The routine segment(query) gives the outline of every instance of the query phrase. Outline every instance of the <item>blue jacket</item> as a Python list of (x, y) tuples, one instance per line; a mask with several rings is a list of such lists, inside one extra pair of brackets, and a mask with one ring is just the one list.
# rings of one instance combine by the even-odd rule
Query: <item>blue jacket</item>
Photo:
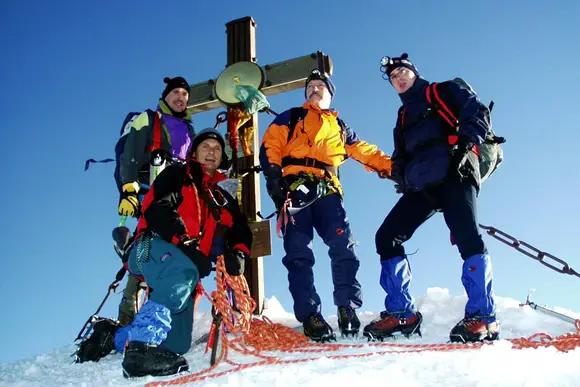
[[(429, 82), (421, 78), (417, 78), (413, 86), (400, 96), (403, 105), (399, 110), (399, 115), (394, 132), (394, 151), (392, 155), (392, 175), (395, 179), (404, 184), (407, 189), (413, 191), (420, 191), (428, 187), (441, 183), (450, 174), (451, 150), (448, 140), (448, 136), (451, 132), (451, 128), (437, 112), (433, 110), (427, 100), (426, 92)], [(437, 91), (441, 99), (451, 110), (459, 121), (459, 129), (458, 136), (464, 140), (479, 146), (484, 140), (491, 127), (488, 108), (480, 102), (477, 96), (469, 90), (454, 82), (445, 82), (437, 85)], [(478, 155), (473, 152), (468, 152), (465, 169), (474, 186), (479, 187), (480, 181)], [(403, 110), (405, 115), (401, 118)]]

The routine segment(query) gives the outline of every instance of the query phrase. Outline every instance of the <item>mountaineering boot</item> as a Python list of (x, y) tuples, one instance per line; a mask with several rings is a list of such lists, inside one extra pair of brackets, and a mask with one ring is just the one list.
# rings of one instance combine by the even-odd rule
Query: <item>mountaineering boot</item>
[(88, 361), (94, 361), (96, 362), (110, 353), (115, 348), (114, 341), (115, 334), (121, 326), (118, 321), (106, 318), (95, 317), (95, 321), (91, 322), (93, 331), (88, 339), (84, 340), (80, 345), (76, 353), (76, 357), (75, 362), (80, 363)]
[(324, 342), (334, 340), (336, 340), (335, 334), (330, 326), (324, 319), (320, 314), (312, 314), (305, 320), (303, 322), (304, 335), (316, 342)]
[(172, 375), (189, 370), (188, 362), (184, 357), (161, 347), (137, 341), (134, 341), (129, 343), (125, 351), (123, 362), (122, 361), (123, 374), (125, 378), (129, 378), (147, 376), (163, 376)]
[(342, 336), (357, 336), (360, 328), (360, 321), (358, 318), (354, 309), (350, 307), (338, 307), (338, 325)]
[(450, 341), (457, 343), (467, 343), (485, 341), (493, 341), (499, 339), (500, 329), (500, 323), (493, 317), (483, 318), (485, 317), (472, 316), (474, 317), (466, 317), (457, 324), (450, 332)]
[(422, 316), (420, 312), (404, 313), (388, 313), (386, 310), (380, 313), (380, 317), (374, 320), (364, 328), (363, 335), (370, 340), (378, 340), (382, 341), (385, 338), (392, 337), (394, 333), (399, 332), (407, 337), (408, 337), (414, 334), (421, 336), (420, 326), (422, 322)]

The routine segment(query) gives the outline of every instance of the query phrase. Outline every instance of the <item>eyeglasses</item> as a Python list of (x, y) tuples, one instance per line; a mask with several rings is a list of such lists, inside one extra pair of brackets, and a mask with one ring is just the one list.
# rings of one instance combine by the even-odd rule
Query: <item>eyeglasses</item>
[(406, 67), (398, 67), (391, 72), (390, 76), (390, 80), (393, 81), (401, 77), (408, 77), (412, 71)]
[(316, 87), (320, 89), (323, 88), (327, 88), (326, 83), (323, 82), (325, 81), (320, 80), (321, 83), (314, 84), (311, 82), (308, 84), (307, 89), (308, 90), (314, 89)]

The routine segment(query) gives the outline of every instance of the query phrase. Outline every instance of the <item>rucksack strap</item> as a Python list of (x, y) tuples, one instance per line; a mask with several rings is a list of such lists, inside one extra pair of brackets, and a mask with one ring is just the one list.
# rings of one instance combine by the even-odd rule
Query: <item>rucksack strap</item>
[(287, 138), (287, 144), (291, 139), (295, 130), (295, 128), (301, 117), (300, 116), (302, 112), (305, 109), (301, 108), (291, 108), (290, 111), (290, 118), (288, 126), (289, 130)]
[(153, 112), (153, 141), (151, 146), (147, 148), (148, 153), (149, 152), (153, 152), (153, 151), (161, 148), (162, 142), (162, 138), (161, 121), (158, 113), (157, 112)]
[[(427, 88), (426, 95), (428, 103), (433, 106), (435, 110), (448, 124), (451, 129), (451, 134), (448, 135), (448, 143), (452, 146), (456, 144), (458, 140), (459, 122), (458, 120), (446, 103), (442, 100), (437, 90), (438, 83), (432, 83)], [(470, 150), (479, 156), (479, 145), (474, 145)]]
[(427, 88), (426, 93), (426, 97), (429, 104), (434, 107), (436, 111), (448, 124), (448, 125), (454, 129), (458, 129), (459, 122), (451, 110), (440, 97), (437, 88), (438, 83), (431, 83)]

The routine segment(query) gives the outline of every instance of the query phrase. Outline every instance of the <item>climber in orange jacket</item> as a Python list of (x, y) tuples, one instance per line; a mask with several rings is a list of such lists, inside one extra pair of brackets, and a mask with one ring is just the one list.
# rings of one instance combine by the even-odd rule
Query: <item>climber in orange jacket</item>
[(329, 248), (334, 288), (334, 301), (338, 309), (338, 326), (343, 335), (356, 334), (361, 326), (354, 310), (362, 305), (361, 287), (356, 278), (359, 262), (354, 249), (355, 242), (343, 205), (343, 190), (339, 181), (338, 168), (349, 157), (363, 164), (367, 170), (377, 172), (382, 177), (390, 177), (392, 160), (375, 146), (361, 140), (355, 132), (338, 117), (338, 113), (329, 107), (335, 92), (335, 86), (329, 77), (315, 69), (307, 79), (305, 85), (306, 104), (281, 113), (268, 128), (263, 138), (260, 150), (260, 164), (266, 178), (268, 192), (278, 211), (285, 210), (288, 198), (293, 209), (304, 207), (293, 215), (294, 222), (288, 223), (284, 236), (285, 256), (282, 261), (288, 270), (289, 288), (294, 300), (294, 312), (297, 319), (303, 323), (305, 335), (316, 341), (326, 341), (334, 337), (333, 331), (321, 315), (320, 299), (315, 289), (312, 268), (315, 262), (311, 246), (314, 228)]

